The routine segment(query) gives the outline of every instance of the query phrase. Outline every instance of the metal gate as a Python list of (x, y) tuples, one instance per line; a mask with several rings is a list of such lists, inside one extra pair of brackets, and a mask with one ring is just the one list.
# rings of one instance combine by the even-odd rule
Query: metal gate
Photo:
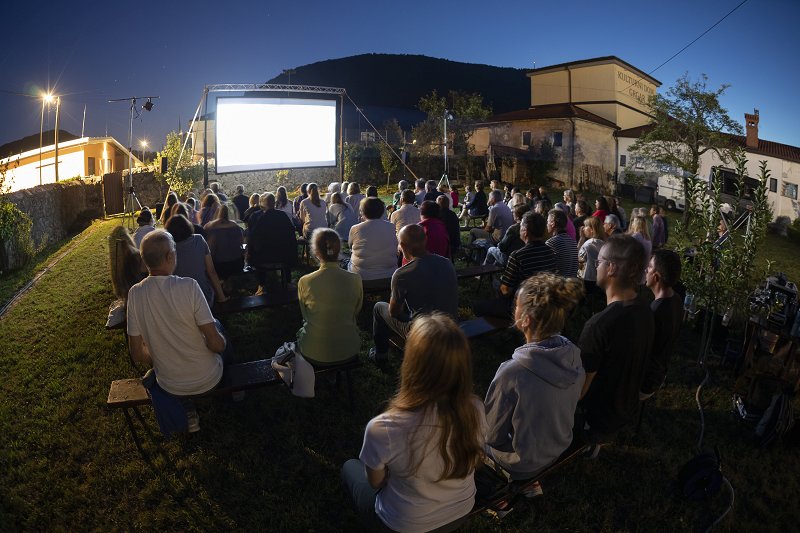
[(102, 179), (105, 205), (105, 211), (106, 215), (111, 215), (121, 213), (124, 211), (123, 181), (122, 172), (112, 172), (104, 175)]

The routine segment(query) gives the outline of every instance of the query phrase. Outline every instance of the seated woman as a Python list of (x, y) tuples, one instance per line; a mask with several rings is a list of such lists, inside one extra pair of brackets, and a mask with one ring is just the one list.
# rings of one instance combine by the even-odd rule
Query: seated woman
[(295, 214), (292, 202), (288, 198), (287, 192), (285, 186), (280, 186), (276, 189), (275, 198), (275, 209), (285, 213), (292, 221), (296, 220)]
[(565, 278), (549, 273), (539, 273), (524, 281), (516, 294), (515, 325), (525, 336), (526, 344), (516, 349), (510, 360), (501, 364), (487, 392), (485, 401), (488, 426), (487, 445), (490, 454), (511, 476), (513, 480), (531, 479), (553, 462), (572, 443), (574, 416), (585, 378), (579, 348), (560, 334), (568, 315), (584, 294), (582, 284), (577, 278)]
[(194, 234), (203, 236), (205, 239), (206, 233), (202, 226), (196, 223), (192, 222), (190, 210), (187, 204), (181, 202), (177, 202), (172, 208), (167, 220), (171, 217), (177, 214), (183, 215), (185, 217), (192, 223), (194, 230)]
[(383, 202), (377, 198), (367, 198), (362, 205), (362, 211), (365, 221), (355, 225), (351, 228), (348, 241), (351, 251), (351, 259), (348, 270), (359, 274), (363, 280), (390, 278), (396, 269), (398, 260), (398, 243), (395, 231), (395, 225), (381, 218), (384, 208)]
[[(378, 190), (376, 186), (371, 185), (366, 188), (366, 198), (379, 198), (378, 194)], [(382, 218), (389, 221), (389, 214), (387, 209), (385, 208), (383, 213)]]
[(319, 190), (316, 183), (310, 183), (307, 187), (308, 197), (301, 201), (299, 205), (298, 217), (302, 223), (302, 234), (304, 238), (310, 239), (311, 234), (315, 229), (327, 227), (327, 204), (320, 197)]
[(265, 194), (264, 209), (258, 220), (248, 234), (246, 254), (249, 265), (256, 269), (260, 292), (262, 292), (266, 280), (264, 268), (259, 268), (269, 264), (283, 264), (282, 279), (284, 285), (290, 281), (291, 267), (296, 263), (297, 253), (297, 246), (294, 227), (292, 220), (276, 208), (276, 199), (272, 193)]
[(341, 269), (338, 260), (341, 244), (338, 234), (331, 229), (321, 228), (313, 232), (311, 240), (311, 248), (320, 265), (318, 270), (300, 278), (297, 285), (299, 303), (303, 319), (303, 325), (297, 335), (299, 352), (313, 365), (318, 367), (340, 363), (357, 356), (361, 346), (361, 339), (356, 320), (363, 301), (362, 280), (356, 275)]
[(360, 457), (346, 462), (342, 470), (344, 484), (369, 530), (416, 531), (454, 531), (465, 521), (473, 507), (476, 490), (473, 475), (475, 468), (481, 461), (485, 427), (485, 414), (479, 399), (473, 395), (471, 352), (468, 341), (456, 323), (445, 314), (423, 315), (414, 321), (406, 341), (398, 391), (386, 411), (367, 423)]
[(170, 217), (172, 215), (171, 210), (175, 204), (179, 203), (178, 195), (174, 192), (169, 192), (166, 198), (166, 202), (162, 209), (160, 218), (160, 222), (163, 226)]
[(216, 218), (217, 212), (221, 204), (218, 197), (213, 193), (209, 193), (202, 199), (202, 207), (199, 213), (199, 224), (204, 227)]
[(192, 225), (186, 217), (177, 213), (168, 220), (165, 229), (172, 235), (176, 245), (176, 254), (177, 264), (173, 274), (182, 277), (189, 277), (196, 280), (209, 306), (213, 307), (214, 301), (223, 302), (228, 299), (225, 295), (215, 269), (208, 245), (202, 236), (194, 234)]
[(360, 206), (361, 202), (365, 197), (365, 195), (361, 193), (360, 185), (355, 182), (350, 182), (347, 189), (347, 196), (345, 200), (353, 209), (355, 213), (360, 213)]
[(587, 295), (593, 295), (598, 293), (597, 282), (597, 266), (596, 262), (598, 258), (600, 250), (604, 243), (606, 237), (602, 222), (598, 219), (594, 217), (588, 217), (584, 220), (584, 224), (581, 229), (582, 243), (579, 248), (578, 259), (580, 267), (579, 276), (583, 279), (585, 291)]
[(222, 205), (218, 210), (216, 219), (206, 225), (205, 229), (207, 242), (209, 247), (216, 272), (221, 279), (226, 279), (232, 275), (241, 274), (244, 266), (242, 247), (244, 240), (243, 232), (237, 223), (230, 220), (230, 208), (226, 205)]
[(123, 226), (118, 226), (113, 229), (109, 239), (109, 263), (113, 290), (116, 297), (126, 303), (129, 289), (147, 276), (147, 270), (135, 245), (127, 229)]
[[(427, 200), (422, 203), (420, 210), (421, 220), (419, 225), (423, 227), (426, 237), (426, 247), (429, 253), (436, 254), (448, 258), (450, 257), (450, 241), (447, 229), (444, 223), (440, 217), (440, 208), (436, 201)], [(405, 258), (403, 261), (405, 265)]]
[(240, 219), (245, 223), (247, 231), (252, 227), (253, 223), (251, 220), (251, 216), (256, 212), (260, 211), (259, 200), (260, 202), (260, 195), (257, 193), (252, 193), (249, 198), (249, 206)]
[(436, 201), (440, 209), (440, 217), (445, 226), (448, 235), (450, 250), (450, 258), (454, 259), (461, 245), (461, 234), (459, 224), (458, 215), (450, 209), (450, 197), (443, 195), (438, 197)]
[(331, 196), (331, 202), (328, 207), (328, 214), (329, 224), (337, 233), (342, 241), (347, 242), (349, 237), (349, 233), (352, 226), (358, 223), (358, 215), (347, 203), (343, 201), (342, 196), (340, 192), (334, 192)]
[(137, 221), (138, 227), (134, 233), (133, 238), (134, 243), (137, 248), (140, 246), (141, 241), (145, 235), (155, 229), (153, 215), (149, 208), (143, 207), (139, 213), (136, 220)]

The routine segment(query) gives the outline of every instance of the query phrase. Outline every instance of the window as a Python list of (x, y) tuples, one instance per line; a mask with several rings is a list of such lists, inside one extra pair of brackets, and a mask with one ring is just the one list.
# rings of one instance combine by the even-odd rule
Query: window
[(530, 146), (531, 144), (531, 131), (522, 131), (522, 146)]
[(96, 159), (93, 157), (88, 157), (87, 164), (87, 175), (92, 176), (96, 175)]
[(563, 132), (559, 131), (555, 131), (554, 133), (553, 131), (553, 146), (556, 147), (561, 147), (562, 145), (563, 136)]
[(627, 162), (627, 156), (625, 155), (620, 155), (620, 161), (619, 165), (622, 167), (625, 167)]
[(790, 183), (784, 182), (782, 196), (790, 198), (797, 201), (798, 193), (798, 185)]
[(769, 187), (769, 191), (775, 193), (777, 193), (777, 179), (775, 178), (770, 178)]
[(375, 132), (363, 131), (361, 132), (360, 133), (360, 140), (363, 142), (375, 142)]

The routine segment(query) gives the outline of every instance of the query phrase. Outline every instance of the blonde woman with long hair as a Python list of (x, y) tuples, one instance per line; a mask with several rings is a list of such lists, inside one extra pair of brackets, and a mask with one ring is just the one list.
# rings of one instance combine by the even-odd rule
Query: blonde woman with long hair
[(489, 430), (487, 437), (489, 452), (496, 462), (508, 472), (513, 480), (524, 480), (533, 478), (556, 459), (572, 442), (574, 416), (585, 378), (580, 355), (580, 349), (561, 333), (569, 314), (583, 296), (583, 288), (580, 280), (547, 273), (539, 273), (526, 280), (517, 291), (514, 318), (515, 327), (524, 334), (526, 343), (515, 350), (510, 360), (501, 364), (487, 392), (485, 403)]
[(456, 323), (444, 314), (436, 313), (415, 318), (407, 339), (401, 371), (399, 389), (386, 410), (368, 423), (359, 460), (347, 461), (342, 470), (343, 480), (367, 526), (377, 530), (382, 527), (397, 531), (453, 531), (465, 521), (474, 504), (475, 486), (473, 475), (475, 468), (481, 461), (485, 430), (484, 406), (472, 391), (472, 364), (468, 341)]
[(578, 276), (584, 280), (584, 287), (587, 294), (594, 294), (597, 290), (597, 272), (596, 261), (599, 255), (600, 249), (604, 243), (606, 236), (602, 222), (595, 217), (587, 217), (582, 228), (582, 235), (585, 239), (581, 245), (578, 254), (579, 264), (583, 267)]

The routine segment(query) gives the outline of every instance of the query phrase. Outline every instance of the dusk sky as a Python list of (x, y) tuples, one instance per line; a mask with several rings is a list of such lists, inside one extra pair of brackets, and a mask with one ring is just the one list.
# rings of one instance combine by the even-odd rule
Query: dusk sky
[[(153, 110), (134, 122), (134, 149), (144, 137), (159, 148), (167, 132), (190, 120), (207, 83), (261, 83), (289, 68), (322, 60), (372, 52), (419, 54), (465, 62), (527, 68), (614, 54), (648, 73), (738, 5), (742, 0), (605, 1), (539, 2), (386, 2), (376, 1), (267, 3), (243, 0), (224, 2), (12, 2), (3, 9), (0, 97), (0, 144), (39, 132), (41, 92), (49, 87), (62, 96), (62, 128), (79, 135), (86, 104), (86, 136), (110, 135), (127, 145), (128, 107), (125, 103), (107, 103), (108, 99), (144, 95), (160, 95)], [(800, 146), (800, 100), (795, 96), (800, 85), (800, 0), (749, 0), (726, 20), (676, 58), (652, 74), (663, 83), (662, 93), (685, 71), (694, 78), (706, 72), (711, 87), (730, 84), (723, 103), (733, 118), (743, 123), (743, 113), (760, 109), (760, 138)], [(45, 113), (45, 129), (53, 128), (54, 112)]]

